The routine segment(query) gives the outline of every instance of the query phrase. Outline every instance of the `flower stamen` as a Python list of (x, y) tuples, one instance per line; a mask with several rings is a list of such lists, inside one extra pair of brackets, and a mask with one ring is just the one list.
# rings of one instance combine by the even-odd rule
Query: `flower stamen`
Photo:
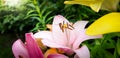
[(65, 24), (63, 20), (63, 23), (59, 23), (59, 26), (63, 33), (65, 29), (68, 29), (73, 30), (74, 29), (73, 25), (67, 23)]

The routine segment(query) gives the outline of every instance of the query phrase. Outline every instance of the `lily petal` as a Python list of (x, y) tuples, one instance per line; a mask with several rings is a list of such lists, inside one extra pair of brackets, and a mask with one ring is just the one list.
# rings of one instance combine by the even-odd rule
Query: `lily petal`
[(67, 56), (60, 54), (52, 54), (47, 57), (49, 58), (69, 58)]
[(73, 45), (73, 49), (74, 49), (78, 48), (81, 43), (87, 40), (94, 39), (102, 38), (102, 35), (93, 36), (89, 36), (85, 34), (85, 32), (84, 30), (82, 35), (81, 33), (75, 41)]
[[(64, 30), (64, 33), (60, 27), (60, 24), (65, 24), (63, 23), (67, 24), (66, 23), (70, 24), (69, 23), (67, 20), (67, 19), (60, 15), (56, 15), (58, 16), (55, 16), (53, 21), (52, 28), (52, 32), (54, 40), (55, 42), (56, 40), (56, 44), (57, 43), (60, 45), (65, 45), (69, 42), (68, 41), (67, 37), (68, 37), (69, 37), (69, 33), (69, 30)], [(60, 43), (57, 42), (59, 41)], [(68, 36), (67, 36), (65, 35), (68, 35)], [(65, 32), (66, 31), (68, 32)]]
[(86, 48), (88, 47), (84, 45), (84, 47), (83, 45), (80, 49), (74, 50), (77, 56), (79, 56), (79, 58), (90, 58), (90, 53), (88, 48)]
[(31, 58), (44, 58), (43, 55), (42, 51), (41, 50), (37, 44), (34, 39), (35, 39), (32, 33), (28, 33), (24, 34), (26, 35), (26, 46), (28, 50), (30, 57)]
[(21, 57), (25, 58), (29, 58), (29, 55), (27, 50), (25, 46), (21, 40), (19, 39), (13, 43), (12, 48), (13, 53), (15, 57), (16, 58), (20, 58)]
[(73, 25), (77, 34), (78, 37), (79, 34), (77, 33), (81, 33), (84, 29), (85, 31), (85, 27), (88, 22), (89, 21), (78, 21)]
[(37, 39), (53, 39), (52, 36), (52, 32), (48, 31), (40, 31), (36, 33), (35, 32), (34, 37)]
[(118, 8), (119, 2), (120, 0), (104, 0), (104, 2), (102, 4), (101, 9), (114, 11), (117, 11), (117, 6)]
[(74, 43), (73, 45), (73, 49), (74, 49), (78, 48), (81, 43), (86, 40), (98, 38), (101, 38), (102, 36), (103, 35), (93, 36), (89, 36), (85, 34), (85, 30), (86, 32), (85, 27), (85, 25), (89, 22), (87, 21), (79, 21), (74, 24), (74, 25), (76, 33), (77, 37), (76, 35), (77, 38)]
[[(68, 45), (70, 47), (72, 47), (72, 46), (75, 41), (77, 37), (75, 37), (79, 34), (76, 34), (74, 29), (72, 30), (70, 30), (69, 34), (70, 32), (69, 36)], [(74, 27), (74, 26), (73, 25), (73, 27)]]
[(55, 41), (54, 41), (53, 37), (52, 32), (48, 31), (40, 31), (36, 33), (35, 32), (34, 37), (38, 39), (43, 39), (41, 40), (43, 44), (47, 46), (55, 48), (54, 47), (56, 48), (63, 47), (66, 45), (61, 45), (59, 44)]
[(73, 1), (66, 1), (63, 3), (68, 4), (80, 4), (84, 5), (89, 6), (95, 11), (98, 12), (101, 7), (101, 6), (103, 2), (103, 0), (75, 0)]
[(61, 45), (51, 40), (49, 40), (43, 39), (45, 40), (41, 40), (43, 44), (49, 47), (56, 48), (69, 48), (64, 45)]
[(105, 15), (97, 20), (88, 27), (86, 31), (86, 34), (91, 35), (96, 35), (109, 33), (116, 32), (120, 32), (120, 21), (119, 23), (120, 19), (120, 13), (114, 12), (112, 13), (110, 13)]

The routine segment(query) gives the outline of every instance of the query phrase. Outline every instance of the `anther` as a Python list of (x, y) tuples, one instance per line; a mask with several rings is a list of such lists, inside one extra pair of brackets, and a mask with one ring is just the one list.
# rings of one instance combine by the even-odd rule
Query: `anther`
[(74, 29), (73, 25), (71, 25), (67, 23), (65, 24), (63, 20), (63, 24), (61, 23), (59, 23), (59, 26), (63, 33), (65, 28), (66, 30), (66, 28), (72, 30)]

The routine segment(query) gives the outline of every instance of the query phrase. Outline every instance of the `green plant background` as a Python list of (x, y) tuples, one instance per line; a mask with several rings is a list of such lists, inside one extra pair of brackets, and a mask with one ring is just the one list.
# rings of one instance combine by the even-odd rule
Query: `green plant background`
[[(62, 15), (68, 19), (69, 21), (74, 23), (75, 22), (79, 20), (88, 20), (89, 22), (86, 27), (86, 29), (89, 25), (100, 17), (106, 14), (112, 12), (110, 11), (105, 10), (101, 10), (97, 13), (90, 9), (92, 8), (86, 7), (88, 6), (73, 4), (75, 5), (66, 5), (64, 4), (64, 0), (28, 0), (27, 3), (25, 3), (19, 7), (11, 7), (3, 5), (2, 0), (0, 0), (0, 58), (14, 58), (14, 57), (12, 53), (12, 46), (13, 42), (19, 38), (21, 38), (24, 42), (24, 34), (27, 32), (33, 32), (33, 33), (38, 31), (39, 30), (48, 30), (46, 26), (46, 24), (52, 24), (53, 17), (56, 15)], [(83, 42), (82, 45), (86, 44), (89, 48), (91, 54), (91, 58), (119, 58), (120, 56), (120, 33), (112, 33), (108, 34), (105, 34), (103, 38), (102, 39), (90, 40)], [(117, 12), (119, 12), (120, 10), (119, 6)]]

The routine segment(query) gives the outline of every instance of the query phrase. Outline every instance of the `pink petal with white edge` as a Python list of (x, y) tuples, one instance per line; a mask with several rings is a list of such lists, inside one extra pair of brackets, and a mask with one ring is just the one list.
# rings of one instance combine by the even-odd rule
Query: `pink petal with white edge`
[(79, 56), (79, 58), (90, 58), (90, 53), (88, 48), (86, 48), (88, 47), (84, 45), (84, 46), (81, 47), (81, 48), (74, 50), (77, 56)]
[(56, 48), (69, 48), (64, 45), (58, 44), (60, 42), (57, 43), (51, 40), (48, 40), (45, 39), (41, 40), (43, 44), (49, 47)]
[(59, 23), (63, 23), (64, 20), (64, 23), (69, 23), (69, 22), (66, 18), (61, 15), (57, 15), (54, 17), (53, 24), (57, 25), (58, 24), (59, 26)]
[[(77, 21), (77, 22), (73, 24), (75, 25), (73, 25), (77, 33), (78, 30), (79, 31), (80, 31), (84, 30), (86, 25), (88, 22), (89, 21)], [(79, 33), (80, 32), (78, 32), (78, 33)]]
[[(66, 24), (68, 23), (69, 25), (69, 21), (67, 21), (67, 19), (60, 15), (57, 15), (56, 17), (55, 15), (52, 26), (52, 31), (53, 37), (55, 42), (61, 45), (66, 45), (68, 42), (69, 32), (70, 31), (64, 28), (65, 29), (64, 32), (61, 30), (63, 29), (61, 29), (59, 24), (62, 24), (63, 27), (63, 21), (65, 25)], [(66, 31), (67, 31), (67, 32), (66, 33)]]
[(52, 32), (48, 31), (40, 31), (36, 33), (35, 32), (34, 37), (38, 39), (38, 38), (42, 39), (46, 39), (51, 40), (53, 39), (52, 34)]
[(52, 54), (47, 57), (49, 58), (69, 58), (67, 56), (60, 54)]
[(27, 33), (25, 34), (26, 38), (26, 46), (28, 50), (30, 57), (31, 58), (44, 58), (43, 55), (42, 51), (41, 50), (35, 41), (35, 39), (33, 35), (33, 33)]
[(85, 34), (85, 25), (89, 22), (87, 21), (79, 21), (74, 24), (76, 34), (78, 34), (76, 36), (77, 38), (74, 43), (73, 45), (73, 49), (75, 49), (79, 48), (79, 45), (84, 41), (91, 39), (101, 38), (102, 36), (103, 35), (93, 36), (89, 36)]
[(21, 40), (19, 39), (13, 43), (12, 48), (13, 53), (15, 57), (16, 58), (22, 57), (25, 58), (29, 58), (29, 55), (27, 50), (25, 46)]
[(79, 48), (79, 45), (83, 42), (87, 40), (93, 39), (97, 39), (100, 38), (98, 39), (102, 38), (102, 35), (94, 36), (89, 36), (85, 34), (85, 32), (84, 30), (82, 34), (82, 31), (81, 33), (75, 41), (73, 45), (74, 48), (73, 49)]
[(43, 40), (41, 40), (43, 44), (47, 46), (56, 48), (65, 47), (65, 45), (61, 45), (56, 43), (53, 38), (52, 36), (52, 32), (48, 31), (40, 31), (36, 33), (35, 32), (34, 37), (39, 39), (39, 38)]

